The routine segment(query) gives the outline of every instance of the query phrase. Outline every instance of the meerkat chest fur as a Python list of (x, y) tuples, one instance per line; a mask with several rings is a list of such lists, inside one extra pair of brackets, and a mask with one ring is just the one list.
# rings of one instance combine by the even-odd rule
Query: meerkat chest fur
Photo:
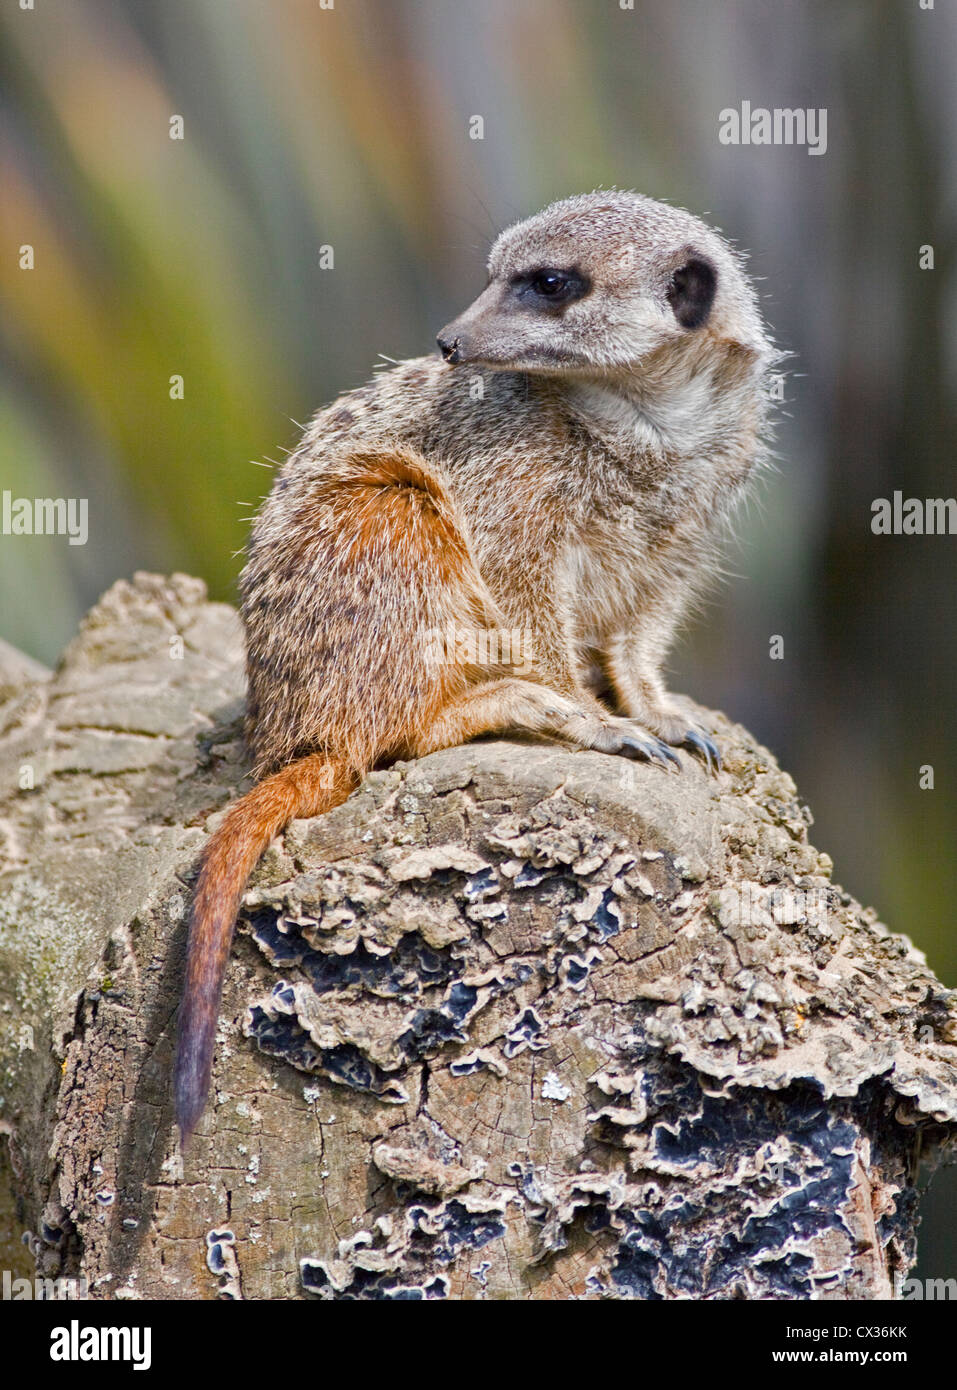
[[(512, 596), (544, 580), (550, 601), (562, 607), (575, 637), (589, 645), (620, 629), (666, 591), (690, 597), (706, 582), (714, 567), (716, 534), (740, 494), (758, 454), (760, 415), (759, 385), (750, 369), (733, 371), (723, 355), (681, 346), (660, 352), (642, 382), (583, 378), (543, 384), (485, 375), (481, 409), (457, 431), (458, 447), (446, 438), (440, 451), (469, 525), (482, 567), (506, 609)], [(485, 434), (490, 399), (507, 385), (510, 431)], [(457, 417), (445, 404), (440, 413), (447, 430)]]
[(582, 489), (581, 506), (559, 559), (562, 587), (591, 637), (618, 630), (646, 604), (658, 601), (664, 591), (685, 592), (688, 598), (706, 582), (714, 569), (720, 532), (745, 487), (759, 454), (763, 387), (746, 363), (733, 365), (697, 342), (691, 355), (682, 349), (660, 353), (640, 383), (575, 382), (569, 392), (570, 407), (579, 413), (601, 449), (590, 451), (589, 485)]

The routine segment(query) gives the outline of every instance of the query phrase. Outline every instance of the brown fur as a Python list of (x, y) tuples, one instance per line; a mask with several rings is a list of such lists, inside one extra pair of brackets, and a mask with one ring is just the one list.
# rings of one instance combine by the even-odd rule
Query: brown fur
[[(711, 758), (713, 747), (666, 693), (660, 672), (675, 627), (713, 568), (714, 534), (761, 453), (765, 374), (774, 358), (739, 258), (713, 231), (688, 214), (633, 194), (607, 192), (564, 201), (502, 234), (491, 253), (489, 288), (440, 338), (454, 367), (432, 357), (400, 364), (317, 414), (260, 510), (241, 582), (249, 685), (247, 732), (261, 783), (232, 809), (207, 847), (192, 911), (186, 991), (177, 1052), (177, 1117), (185, 1140), (202, 1112), (209, 1079), (219, 997), (235, 919), (247, 875), (271, 837), (292, 817), (317, 814), (344, 799), (368, 769), (384, 759), (419, 756), (487, 732), (524, 729), (604, 752), (678, 762), (666, 745), (686, 743)], [(701, 256), (716, 269), (717, 288), (705, 322), (688, 329), (672, 313), (673, 274)], [(558, 311), (516, 290), (541, 266), (575, 267), (589, 291)], [(494, 629), (523, 634), (523, 650), (502, 660), (471, 653), (451, 660), (436, 635)]]

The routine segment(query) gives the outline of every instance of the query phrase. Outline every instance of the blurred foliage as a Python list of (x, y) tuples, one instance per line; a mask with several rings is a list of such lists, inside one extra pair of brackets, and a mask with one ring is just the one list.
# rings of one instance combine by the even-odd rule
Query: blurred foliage
[[(206, 578), (215, 597), (233, 598), (248, 513), (270, 481), (254, 461), (277, 460), (316, 406), (368, 376), (380, 353), (398, 358), (432, 350), (432, 334), (483, 284), (483, 256), (497, 229), (555, 197), (608, 183), (637, 188), (703, 212), (750, 250), (774, 331), (793, 355), (789, 399), (778, 429), (778, 466), (741, 522), (734, 574), (676, 657), (675, 683), (748, 723), (795, 774), (841, 880), (925, 948), (939, 973), (957, 982), (957, 757), (952, 728), (957, 681), (954, 537), (873, 537), (870, 501), (890, 494), (954, 495), (954, 410), (955, 14), (894, 0), (788, 0), (667, 0), (494, 0), (291, 0), (41, 0), (28, 12), (9, 2), (0, 17), (0, 485), (16, 494), (89, 498), (91, 535), (85, 548), (54, 538), (0, 539), (4, 637), (50, 663), (99, 591), (134, 568), (185, 569)], [(755, 105), (827, 107), (828, 152), (718, 145), (718, 111), (745, 98)], [(918, 270), (918, 248), (933, 243), (937, 268)], [(785, 636), (785, 661), (768, 660), (770, 635)], [(920, 765), (935, 766), (935, 791), (918, 790)], [(36, 269), (19, 269), (18, 247), (35, 246)], [(184, 376), (185, 399), (169, 399), (171, 375)], [(484, 116), (485, 139), (468, 138), (473, 114)], [(171, 115), (183, 116), (185, 139), (169, 139)], [(321, 246), (334, 247), (334, 270), (320, 269)]]

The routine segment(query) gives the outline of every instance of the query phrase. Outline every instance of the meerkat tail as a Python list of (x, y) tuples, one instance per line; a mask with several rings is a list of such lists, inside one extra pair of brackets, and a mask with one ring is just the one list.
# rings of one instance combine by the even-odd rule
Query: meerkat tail
[(357, 774), (343, 762), (316, 753), (296, 761), (261, 782), (231, 808), (205, 849), (191, 911), (184, 996), (179, 1020), (174, 1079), (175, 1113), (184, 1146), (188, 1142), (204, 1109), (209, 1086), (220, 997), (238, 910), (249, 874), (273, 837), (294, 817), (318, 815), (343, 802), (359, 782)]

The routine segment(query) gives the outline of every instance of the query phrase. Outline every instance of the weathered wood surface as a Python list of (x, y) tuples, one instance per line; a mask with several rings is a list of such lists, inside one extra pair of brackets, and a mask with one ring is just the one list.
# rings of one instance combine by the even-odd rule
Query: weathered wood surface
[(916, 1164), (952, 1140), (957, 1109), (957, 1007), (904, 936), (894, 935), (830, 881), (831, 861), (808, 843), (809, 817), (790, 779), (744, 730), (702, 710), (724, 749), (725, 773), (713, 780), (688, 756), (682, 774), (533, 742), (482, 742), (374, 773), (348, 803), (320, 820), (293, 823), (253, 877), (226, 986), (209, 1109), (184, 1160), (171, 1127), (169, 1083), (191, 873), (211, 822), (243, 780), (241, 629), (232, 608), (208, 603), (198, 580), (140, 575), (103, 596), (52, 677), (1, 653), (0, 1127), (11, 1139), (3, 1262), (17, 1261), (24, 1229), (44, 1276), (83, 1274), (92, 1297), (159, 1298), (886, 1298), (914, 1260)]

